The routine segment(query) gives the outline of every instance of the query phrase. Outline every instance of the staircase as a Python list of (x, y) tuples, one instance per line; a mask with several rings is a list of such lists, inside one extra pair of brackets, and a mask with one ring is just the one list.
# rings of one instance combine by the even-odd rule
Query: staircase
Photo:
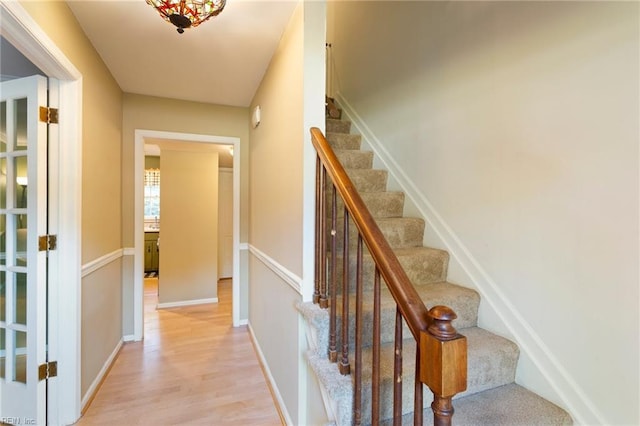
[[(360, 135), (351, 134), (349, 121), (327, 118), (326, 137), (396, 255), (415, 288), (428, 309), (436, 305), (444, 305), (452, 308), (458, 316), (453, 324), (460, 334), (467, 336), (468, 360), (467, 390), (454, 398), (454, 425), (561, 425), (572, 424), (572, 419), (565, 411), (514, 382), (519, 350), (516, 344), (476, 326), (480, 296), (472, 290), (446, 281), (449, 255), (446, 251), (422, 246), (425, 224), (423, 219), (403, 217), (404, 193), (386, 190), (387, 171), (372, 169), (373, 153), (360, 150)], [(336, 364), (329, 361), (327, 355), (329, 324), (329, 312), (310, 302), (297, 306), (307, 323), (309, 342), (308, 362), (317, 375), (332, 422), (337, 425), (351, 425), (353, 421), (353, 375), (341, 375)], [(392, 424), (393, 341), (396, 303), (382, 284), (382, 356), (381, 360), (382, 382), (380, 416), (381, 424)], [(415, 367), (415, 341), (409, 332), (405, 331), (402, 371), (403, 377), (402, 424), (413, 424), (413, 382)], [(362, 424), (371, 424), (371, 368), (366, 367), (371, 361), (369, 331), (372, 314), (371, 303), (364, 302), (364, 315)], [(365, 253), (363, 272), (364, 292), (372, 292), (373, 270)], [(430, 406), (433, 396), (429, 390), (424, 388), (424, 424), (434, 424)]]

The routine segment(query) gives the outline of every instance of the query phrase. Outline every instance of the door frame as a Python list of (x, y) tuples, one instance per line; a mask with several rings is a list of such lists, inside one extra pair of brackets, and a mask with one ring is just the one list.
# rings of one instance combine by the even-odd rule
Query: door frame
[(144, 333), (144, 205), (143, 201), (144, 187), (144, 150), (145, 138), (164, 139), (182, 142), (194, 142), (232, 145), (234, 150), (233, 163), (233, 266), (232, 289), (232, 319), (234, 328), (241, 325), (240, 316), (240, 188), (240, 137), (234, 137), (139, 129), (135, 129), (134, 166), (134, 290), (133, 298), (134, 308), (134, 341), (142, 340)]
[[(233, 168), (223, 167), (219, 167), (219, 171), (218, 175), (219, 181), (219, 189), (220, 187), (220, 180), (222, 175), (226, 175), (231, 174), (232, 184), (231, 188), (232, 192), (232, 200), (231, 204), (232, 212), (232, 221), (233, 223), (233, 196), (235, 192), (233, 186)], [(222, 238), (220, 231), (220, 226), (218, 226), (218, 279), (222, 279), (229, 278), (228, 276), (223, 276), (220, 272), (222, 268), (220, 264), (220, 253), (227, 250), (220, 250), (220, 241)], [(232, 256), (232, 267), (231, 276), (233, 277), (234, 272), (233, 269), (233, 234), (234, 230), (232, 222), (232, 244), (231, 250)], [(218, 218), (218, 224), (221, 222)], [(218, 212), (220, 212), (220, 208), (219, 206)], [(220, 214), (218, 216), (220, 219)], [(218, 205), (220, 205), (220, 201)]]
[(18, 2), (0, 2), (0, 14), (2, 21), (0, 32), (13, 46), (49, 77), (57, 80), (59, 119), (57, 139), (64, 142), (57, 151), (51, 153), (49, 162), (50, 178), (50, 219), (49, 232), (58, 236), (58, 249), (49, 257), (48, 344), (49, 359), (58, 361), (58, 377), (49, 380), (47, 396), (47, 422), (53, 424), (73, 424), (81, 415), (81, 355), (81, 239), (82, 95), (82, 74)]

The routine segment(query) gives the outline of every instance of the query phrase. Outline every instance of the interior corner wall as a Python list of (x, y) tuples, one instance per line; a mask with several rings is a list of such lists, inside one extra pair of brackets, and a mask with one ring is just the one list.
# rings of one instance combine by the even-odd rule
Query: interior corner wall
[(250, 131), (251, 142), (249, 164), (250, 172), (249, 307), (249, 324), (288, 416), (294, 424), (298, 424), (298, 371), (296, 361), (299, 357), (298, 335), (300, 331), (295, 303), (301, 299), (302, 262), (303, 148), (302, 130), (304, 109), (303, 82), (303, 4), (298, 3), (251, 104), (251, 110), (257, 106), (261, 107), (261, 123)]
[(218, 218), (218, 153), (163, 150), (161, 159), (162, 171), (162, 194), (160, 202), (160, 227), (161, 231), (160, 248), (160, 271), (158, 300), (159, 306), (166, 305), (187, 304), (195, 302), (209, 302), (217, 300)]
[[(22, 6), (55, 44), (82, 74), (82, 223), (81, 256), (83, 267), (82, 289), (81, 388), (83, 397), (89, 385), (95, 380), (121, 339), (122, 310), (121, 305), (121, 265), (119, 255), (122, 246), (121, 158), (122, 124), (122, 92), (86, 36), (65, 2), (35, 1), (20, 1)], [(89, 274), (83, 272), (88, 265), (95, 265), (97, 261), (99, 267)], [(112, 259), (105, 264), (100, 259)]]
[[(429, 202), (446, 225), (449, 239), (464, 248), (459, 257), (474, 260), (466, 266), (484, 271), (462, 285), (477, 285), (483, 296), (483, 321), (488, 324), (499, 316), (516, 318), (523, 350), (516, 380), (571, 410), (577, 421), (592, 424), (639, 424), (638, 405), (627, 402), (639, 400), (638, 212), (639, 198), (639, 3), (633, 2), (330, 2), (328, 30), (334, 60), (336, 88), (415, 188), (418, 197)], [(548, 366), (546, 379), (536, 368)], [(494, 295), (492, 307), (487, 304), (487, 293)], [(536, 352), (536, 362), (526, 358)]]
[[(328, 93), (327, 76), (326, 32), (327, 20), (327, 1), (308, 0), (304, 3), (304, 82), (303, 153), (302, 157), (303, 171), (303, 227), (302, 266), (303, 271), (302, 282), (302, 302), (312, 302), (315, 283), (315, 230), (316, 208), (316, 168), (317, 154), (311, 140), (310, 128), (316, 127), (325, 133), (325, 97)], [(310, 337), (306, 335), (310, 328), (304, 327), (299, 336), (299, 384), (299, 423), (310, 425), (328, 424), (329, 416), (319, 380), (307, 360), (308, 344)], [(305, 320), (301, 316), (298, 323), (305, 324)]]
[[(248, 199), (249, 117), (248, 108), (217, 105), (124, 93), (123, 98), (123, 124), (122, 179), (123, 211), (122, 221), (123, 227), (123, 247), (134, 247), (134, 174), (135, 130), (138, 129), (182, 133), (237, 137), (240, 139), (240, 150), (234, 155), (240, 155), (241, 172), (240, 179), (240, 243), (245, 245), (248, 240)], [(126, 315), (133, 312), (133, 262), (128, 262), (129, 268), (124, 270), (123, 295), (125, 302), (124, 308), (126, 317), (130, 320), (123, 324), (125, 336), (134, 334), (133, 315)], [(240, 285), (240, 320), (247, 318), (248, 291), (243, 283), (248, 279), (242, 275), (239, 279)], [(248, 270), (248, 262), (241, 249), (240, 264), (241, 275)]]

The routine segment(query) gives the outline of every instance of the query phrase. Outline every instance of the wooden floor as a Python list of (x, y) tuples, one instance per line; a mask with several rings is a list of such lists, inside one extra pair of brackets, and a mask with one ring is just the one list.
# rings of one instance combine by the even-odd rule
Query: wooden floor
[(222, 280), (219, 284), (219, 303), (187, 307), (157, 310), (157, 279), (145, 279), (145, 337), (143, 342), (125, 343), (108, 375), (78, 425), (282, 425), (253, 347), (246, 327), (233, 328), (231, 324), (231, 280)]

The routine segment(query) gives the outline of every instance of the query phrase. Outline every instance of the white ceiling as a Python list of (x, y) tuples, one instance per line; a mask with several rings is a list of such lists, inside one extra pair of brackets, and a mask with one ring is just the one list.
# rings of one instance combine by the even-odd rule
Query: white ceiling
[(221, 14), (195, 28), (185, 30), (184, 34), (178, 34), (175, 27), (166, 21), (144, 0), (95, 0), (91, 1), (67, 1), (87, 36), (124, 92), (233, 106), (249, 106), (251, 101), (296, 5), (297, 1), (249, 0), (229, 0)]

